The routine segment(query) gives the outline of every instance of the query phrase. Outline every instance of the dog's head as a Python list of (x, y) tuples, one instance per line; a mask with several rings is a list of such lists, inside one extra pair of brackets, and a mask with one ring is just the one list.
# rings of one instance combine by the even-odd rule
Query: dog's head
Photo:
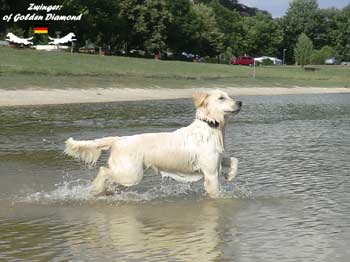
[(227, 93), (219, 90), (216, 90), (208, 92), (199, 92), (193, 94), (193, 99), (197, 112), (196, 114), (197, 118), (213, 122), (218, 122), (222, 126), (224, 123), (225, 116), (237, 114), (241, 109), (242, 105), (242, 101), (236, 101), (230, 97)]

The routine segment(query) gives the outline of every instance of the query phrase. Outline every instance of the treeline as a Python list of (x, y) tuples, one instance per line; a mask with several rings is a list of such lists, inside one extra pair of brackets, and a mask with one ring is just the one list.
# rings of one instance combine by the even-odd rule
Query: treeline
[[(294, 50), (299, 36), (304, 33), (312, 40), (315, 51), (312, 56), (312, 63), (322, 63), (326, 57), (333, 56), (343, 60), (350, 60), (350, 5), (341, 10), (333, 8), (327, 9), (320, 9), (316, 0), (296, 0), (292, 1), (284, 17), (274, 19), (269, 13), (242, 5), (236, 0), (84, 0), (53, 0), (46, 1), (45, 5), (63, 4), (63, 9), (55, 13), (76, 15), (82, 13), (84, 18), (78, 22), (45, 22), (21, 21), (14, 23), (1, 23), (0, 32), (4, 33), (11, 31), (23, 36), (31, 36), (33, 26), (48, 26), (50, 35), (54, 37), (54, 32), (61, 31), (62, 35), (72, 31), (77, 35), (79, 46), (85, 45), (86, 41), (92, 42), (99, 46), (108, 48), (117, 53), (122, 52), (127, 54), (131, 50), (143, 50), (147, 54), (162, 52), (180, 53), (184, 52), (199, 55), (203, 57), (226, 57), (248, 54), (254, 56), (268, 55), (282, 58), (284, 49), (287, 63), (295, 63)], [(32, 0), (0, 0), (2, 13), (28, 13), (27, 9)]]

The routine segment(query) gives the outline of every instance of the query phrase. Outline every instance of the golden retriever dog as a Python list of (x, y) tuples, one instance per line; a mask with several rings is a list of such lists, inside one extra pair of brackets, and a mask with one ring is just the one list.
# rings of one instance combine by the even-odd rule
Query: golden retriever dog
[(152, 168), (166, 177), (170, 177), (180, 182), (191, 182), (198, 181), (204, 178), (204, 188), (211, 198), (219, 197), (218, 175), (226, 168), (225, 178), (230, 182), (236, 175), (238, 162), (236, 158), (230, 157), (223, 157), (224, 147), (225, 120), (228, 116), (236, 114), (241, 110), (242, 102), (233, 100), (227, 93), (217, 90), (208, 92), (194, 93), (193, 99), (196, 110), (196, 118), (190, 125), (171, 132), (151, 133), (120, 137), (107, 137), (95, 140), (77, 141), (70, 137), (66, 142), (65, 154), (77, 158), (88, 164), (95, 164), (99, 158), (102, 150), (112, 150), (108, 162), (108, 167), (101, 167), (97, 176), (92, 183), (91, 192), (95, 195), (101, 195), (106, 194), (108, 182), (114, 182), (120, 185), (128, 187), (138, 184), (143, 177), (144, 169)]

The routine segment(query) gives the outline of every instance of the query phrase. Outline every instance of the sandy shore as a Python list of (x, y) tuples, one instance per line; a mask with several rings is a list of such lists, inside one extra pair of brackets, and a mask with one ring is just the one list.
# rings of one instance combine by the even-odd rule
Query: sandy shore
[[(135, 89), (127, 88), (97, 88), (95, 89), (73, 89), (27, 90), (0, 90), (0, 106), (19, 106), (38, 105), (59, 104), (82, 103), (110, 102), (119, 101), (159, 100), (166, 99), (190, 98), (193, 92), (201, 90), (202, 91), (213, 89), (211, 88), (166, 89), (162, 88)], [(329, 88), (307, 87), (282, 88), (276, 87), (247, 87), (243, 88), (231, 87), (216, 87), (225, 91), (234, 96), (249, 95), (275, 95), (298, 94), (342, 93), (350, 93), (350, 88)]]

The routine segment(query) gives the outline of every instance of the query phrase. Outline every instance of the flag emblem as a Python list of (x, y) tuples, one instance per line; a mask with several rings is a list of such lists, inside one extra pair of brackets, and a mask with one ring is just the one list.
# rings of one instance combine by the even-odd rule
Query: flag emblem
[(48, 32), (48, 28), (46, 27), (35, 27), (34, 30), (34, 34), (47, 34)]

